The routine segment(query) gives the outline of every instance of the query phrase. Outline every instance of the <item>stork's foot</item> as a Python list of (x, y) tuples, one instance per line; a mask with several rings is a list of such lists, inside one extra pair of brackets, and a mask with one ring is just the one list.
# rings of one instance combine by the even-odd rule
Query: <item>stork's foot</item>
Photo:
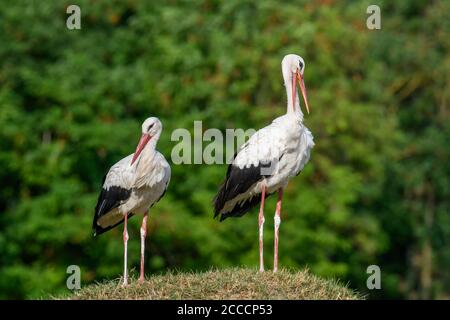
[(127, 287), (128, 285), (128, 279), (129, 278), (125, 277), (121, 285), (121, 287)]
[(141, 284), (145, 282), (145, 280), (144, 276), (140, 276), (138, 280), (139, 283)]

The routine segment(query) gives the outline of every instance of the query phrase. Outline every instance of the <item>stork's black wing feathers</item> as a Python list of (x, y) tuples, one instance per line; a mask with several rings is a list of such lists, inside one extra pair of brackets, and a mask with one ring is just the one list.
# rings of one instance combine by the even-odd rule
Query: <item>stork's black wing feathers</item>
[[(226, 177), (213, 201), (214, 206), (215, 218), (220, 214), (226, 202), (245, 192), (256, 183), (264, 179), (267, 176), (261, 174), (261, 169), (267, 165), (263, 164), (260, 164), (256, 166), (252, 165), (249, 167), (240, 168), (232, 164), (229, 164)], [(222, 212), (220, 219), (222, 221), (229, 217), (239, 217), (243, 215), (259, 203), (261, 196), (255, 195), (252, 199), (248, 199), (242, 203), (236, 204), (230, 212)], [(233, 160), (236, 157), (237, 153), (233, 156)]]
[(112, 186), (107, 189), (103, 188), (100, 194), (95, 210), (95, 214), (97, 218), (98, 218), (107, 213), (113, 209), (119, 206), (121, 202), (127, 200), (131, 194), (131, 190), (129, 190), (116, 186)]
[[(251, 210), (253, 208), (260, 204), (261, 198), (261, 194), (259, 193), (254, 196), (250, 199), (248, 199), (244, 202), (240, 203), (237, 203), (231, 211), (222, 213), (219, 220), (221, 222), (227, 218), (232, 217), (240, 217)], [(264, 198), (266, 198), (271, 195), (266, 193)]]
[[(113, 209), (118, 207), (121, 203), (129, 198), (131, 194), (131, 189), (127, 189), (117, 186), (110, 186), (107, 188), (103, 186), (96, 205), (94, 217), (93, 222), (94, 235), (98, 235), (107, 231), (111, 229), (121, 223), (122, 221), (115, 225), (107, 228), (103, 228), (97, 224), (98, 219), (109, 212)], [(107, 175), (104, 176), (102, 184), (104, 184)]]
[[(239, 195), (248, 191), (248, 189), (258, 182), (264, 179), (265, 175), (261, 175), (261, 166), (256, 166), (252, 165), (249, 167), (240, 168), (231, 164), (230, 164), (228, 168), (226, 177), (217, 194), (214, 200), (214, 209), (215, 213), (214, 217), (218, 216), (223, 208), (225, 203)], [(240, 204), (236, 204), (230, 212), (222, 212), (220, 219), (222, 221), (229, 217), (240, 217), (246, 213), (259, 203), (260, 199), (260, 196), (254, 194), (253, 198), (246, 201)]]

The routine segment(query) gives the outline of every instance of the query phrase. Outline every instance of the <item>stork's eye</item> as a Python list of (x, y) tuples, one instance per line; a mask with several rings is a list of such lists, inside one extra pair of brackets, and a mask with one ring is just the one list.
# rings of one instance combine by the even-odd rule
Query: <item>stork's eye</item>
[(149, 130), (154, 126), (154, 122), (153, 124), (149, 125), (147, 129), (147, 131), (151, 131)]
[(300, 60), (299, 62), (299, 69), (302, 70), (303, 68), (303, 64)]

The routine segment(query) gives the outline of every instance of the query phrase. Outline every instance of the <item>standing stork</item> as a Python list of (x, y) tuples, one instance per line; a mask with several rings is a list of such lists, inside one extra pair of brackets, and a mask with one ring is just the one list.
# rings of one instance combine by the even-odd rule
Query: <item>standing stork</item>
[(150, 117), (142, 123), (142, 135), (134, 154), (129, 155), (113, 165), (103, 179), (103, 186), (96, 205), (93, 223), (94, 237), (111, 229), (124, 222), (123, 240), (124, 244), (124, 268), (123, 285), (128, 285), (127, 256), (127, 245), (128, 239), (127, 224), (128, 218), (135, 214), (144, 214), (140, 231), (141, 241), (140, 282), (144, 282), (144, 263), (145, 241), (147, 230), (147, 221), (148, 211), (164, 194), (170, 181), (171, 169), (164, 156), (155, 149), (162, 130), (162, 124), (158, 118)]
[(307, 111), (309, 113), (307, 94), (303, 78), (305, 66), (304, 60), (299, 55), (289, 54), (282, 59), (282, 72), (287, 95), (287, 110), (286, 114), (277, 118), (269, 125), (259, 130), (244, 144), (240, 148), (228, 168), (225, 180), (221, 186), (214, 200), (215, 217), (220, 216), (220, 222), (229, 217), (241, 217), (260, 202), (258, 222), (259, 228), (260, 272), (264, 271), (263, 249), (264, 202), (266, 197), (278, 191), (278, 198), (274, 220), (275, 237), (274, 242), (274, 272), (278, 271), (278, 242), (279, 228), (281, 221), (281, 208), (283, 191), (292, 177), (298, 175), (310, 158), (310, 152), (314, 145), (312, 133), (303, 125), (303, 114), (301, 110), (296, 84), (297, 80), (301, 90)]

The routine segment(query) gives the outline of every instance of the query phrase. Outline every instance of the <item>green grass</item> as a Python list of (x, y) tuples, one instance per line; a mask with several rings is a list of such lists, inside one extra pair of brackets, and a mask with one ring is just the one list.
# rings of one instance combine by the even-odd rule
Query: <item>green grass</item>
[(271, 271), (260, 273), (255, 269), (233, 268), (221, 270), (212, 270), (200, 273), (190, 273), (172, 272), (162, 275), (155, 275), (148, 277), (144, 283), (138, 283), (135, 278), (131, 279), (131, 284), (124, 288), (120, 284), (120, 280), (116, 280), (92, 285), (83, 288), (70, 296), (59, 297), (59, 299), (170, 299), (234, 299), (238, 300), (259, 299), (332, 299), (344, 300), (362, 299), (362, 296), (344, 286), (335, 280), (326, 280), (318, 277), (305, 270), (295, 271), (284, 269), (275, 274)]

